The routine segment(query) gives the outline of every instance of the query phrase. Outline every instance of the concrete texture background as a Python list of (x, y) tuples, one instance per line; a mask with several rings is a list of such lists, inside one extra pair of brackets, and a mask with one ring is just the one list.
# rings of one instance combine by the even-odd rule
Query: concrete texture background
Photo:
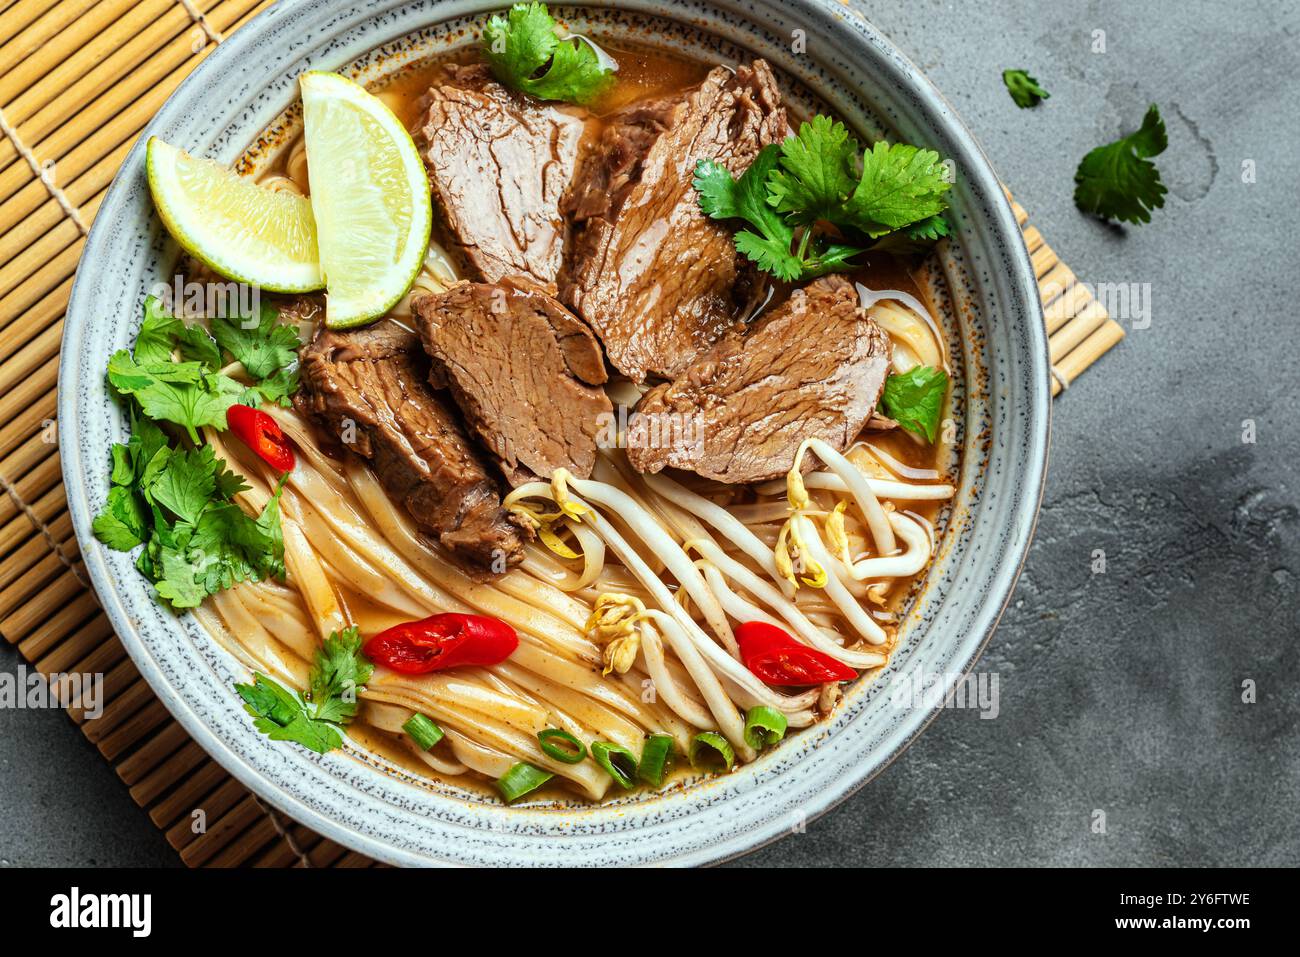
[[(1015, 595), (978, 668), (999, 674), (1001, 701), (996, 721), (966, 710), (944, 712), (905, 754), (856, 796), (800, 833), (743, 858), (738, 865), (1296, 865), (1300, 858), (1300, 698), (1296, 691), (1300, 621), (1300, 518), (1295, 461), (1300, 445), (1294, 282), (1300, 258), (1294, 206), (1300, 197), (1300, 6), (1293, 2), (1182, 3), (882, 0), (861, 9), (933, 77), (984, 146), (996, 168), (1051, 244), (1084, 281), (1151, 284), (1152, 317), (1056, 401), (1050, 473), (1038, 533)], [(175, 866), (177, 858), (96, 752), (61, 713), (0, 710), (0, 864)], [(1086, 150), (1134, 129), (1151, 101), (1160, 105), (1168, 127), (1170, 147), (1157, 161), (1170, 195), (1148, 226), (1120, 229), (1081, 216), (1071, 202), (1073, 170)], [(999, 80), (1007, 67), (1027, 68), (1053, 95), (1035, 110), (1017, 110)], [(1242, 703), (1242, 682), (1255, 682), (1258, 703)], [(1108, 570), (1092, 574), (1095, 549), (1104, 549)], [(0, 666), (12, 673), (19, 659), (5, 646)], [(1093, 52), (1094, 30), (1105, 30), (1106, 52)], [(1106, 812), (1106, 833), (1091, 828), (1097, 810)], [(1243, 183), (1244, 162), (1253, 161), (1257, 182)], [(1243, 442), (1244, 421), (1253, 420), (1257, 441)]]

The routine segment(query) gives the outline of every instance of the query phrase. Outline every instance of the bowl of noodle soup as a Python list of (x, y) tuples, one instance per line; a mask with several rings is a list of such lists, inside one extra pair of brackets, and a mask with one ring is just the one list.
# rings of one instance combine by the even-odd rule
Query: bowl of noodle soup
[[(293, 408), (270, 411), (301, 453), (281, 499), (289, 581), (244, 583), (179, 616), (159, 606), (125, 554), (104, 549), (89, 531), (107, 490), (102, 463), (127, 426), (102, 383), (107, 356), (133, 342), (144, 295), (177, 273), (201, 280), (201, 270), (184, 262), (153, 210), (142, 169), (144, 136), (122, 166), (91, 231), (68, 309), (60, 377), (64, 477), (85, 564), (107, 613), (142, 674), (191, 736), (252, 791), (320, 833), (379, 860), (400, 864), (571, 865), (700, 864), (735, 856), (790, 832), (857, 789), (899, 753), (943, 703), (913, 689), (951, 684), (972, 667), (1010, 593), (1033, 531), (1046, 461), (1050, 399), (1045, 339), (1033, 271), (1006, 198), (980, 150), (937, 91), (888, 41), (846, 8), (823, 2), (693, 3), (682, 0), (556, 9), (568, 27), (618, 51), (656, 50), (678, 64), (629, 75), (643, 97), (675, 75), (762, 56), (773, 65), (793, 115), (831, 112), (867, 141), (887, 135), (931, 147), (953, 162), (952, 235), (907, 269), (879, 265), (853, 277), (863, 307), (892, 341), (895, 372), (919, 365), (946, 368), (952, 381), (941, 438), (922, 453), (902, 434), (868, 432), (841, 456), (828, 449), (803, 482), (821, 515), (857, 501), (846, 531), (862, 571), (799, 603), (757, 574), (773, 564), (788, 517), (786, 481), (761, 482), (737, 492), (669, 473), (636, 475), (616, 448), (601, 450), (589, 479), (524, 484), (505, 503), (541, 512), (577, 502), (590, 519), (563, 523), (573, 560), (531, 542), (518, 569), (488, 583), (466, 573), (422, 536), (367, 463), (321, 452), (311, 423)], [(147, 131), (233, 167), (268, 188), (307, 192), (297, 78), (306, 69), (335, 70), (365, 85), (408, 123), (438, 66), (466, 55), (493, 3), (302, 4), (270, 9), (222, 43), (168, 101)], [(320, 633), (352, 622), (367, 635), (397, 622), (462, 608), (500, 617), (520, 631), (520, 653), (488, 675), (375, 675), (344, 748), (321, 756), (277, 743), (254, 731), (232, 686), (255, 670), (299, 687)], [(654, 731), (671, 735), (683, 751), (698, 728), (720, 727), (759, 704), (787, 714), (791, 734), (761, 754), (735, 739), (740, 762), (729, 775), (678, 773), (663, 789), (619, 792), (593, 763), (552, 768), (564, 785), (507, 808), (485, 784), (531, 750), (521, 729), (565, 721), (620, 744)], [(728, 654), (729, 622), (773, 619), (862, 673), (832, 696), (817, 688), (778, 691), (756, 680)], [(651, 610), (634, 666), (603, 677), (584, 630), (602, 594), (639, 594)], [(410, 316), (412, 298), (441, 292), (461, 278), (455, 257), (435, 241), (410, 293), (392, 311), (396, 322)], [(214, 432), (207, 441), (249, 481), (248, 506), (265, 504), (275, 480), (247, 453)], [(410, 747), (400, 733), (412, 711), (432, 715), (454, 740), (437, 752)], [(616, 379), (606, 389), (616, 406), (634, 405), (642, 390)], [(306, 301), (295, 316), (307, 331), (319, 317)], [(857, 633), (855, 643), (832, 643), (836, 630)], [(835, 556), (809, 548), (828, 567)]]

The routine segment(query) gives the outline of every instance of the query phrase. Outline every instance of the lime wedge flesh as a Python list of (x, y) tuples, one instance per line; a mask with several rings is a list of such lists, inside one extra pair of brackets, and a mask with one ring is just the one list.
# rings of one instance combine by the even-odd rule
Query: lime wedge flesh
[(325, 285), (317, 253), (317, 233), (310, 201), (291, 192), (268, 190), (211, 160), (191, 156), (153, 136), (146, 147), (147, 176), (154, 203), (169, 232), (188, 253), (224, 277), (276, 292), (298, 293), (319, 289)]
[(321, 266), (327, 285), (326, 324), (333, 329), (361, 325), (387, 312), (402, 298), (421, 268), (428, 245), (432, 220), (431, 197), (424, 166), (410, 136), (399, 120), (381, 101), (350, 80), (333, 73), (309, 72), (299, 77), (303, 100), (306, 148), (312, 208), (318, 228)]

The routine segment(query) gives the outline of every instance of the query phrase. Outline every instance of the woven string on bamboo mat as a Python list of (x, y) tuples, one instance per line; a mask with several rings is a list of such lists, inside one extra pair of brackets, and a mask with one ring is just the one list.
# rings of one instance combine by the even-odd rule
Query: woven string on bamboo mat
[[(371, 866), (373, 862), (287, 819), (245, 789), (190, 740), (141, 678), (87, 586), (62, 487), (55, 418), (55, 389), (64, 311), (84, 239), (114, 174), (146, 123), (180, 82), (220, 41), (270, 4), (266, 0), (46, 0), (0, 0), (0, 336), (0, 632), (40, 672), (104, 674), (103, 715), (91, 721), (76, 707), (67, 709), (188, 866)], [(1124, 333), (1013, 203), (1042, 290), (1056, 395), (1118, 341)]]

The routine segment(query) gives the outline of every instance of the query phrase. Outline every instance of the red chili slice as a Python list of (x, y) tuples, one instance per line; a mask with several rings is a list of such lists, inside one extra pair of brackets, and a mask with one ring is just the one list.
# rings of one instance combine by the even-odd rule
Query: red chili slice
[(852, 680), (858, 675), (855, 670), (830, 656), (800, 643), (785, 631), (766, 622), (754, 621), (741, 624), (734, 630), (744, 665), (766, 684), (777, 686), (802, 686)]
[(273, 468), (281, 472), (291, 471), (295, 464), (295, 457), (287, 439), (274, 419), (266, 413), (248, 406), (235, 404), (227, 410), (227, 422), (229, 427), (252, 451)]
[(381, 632), (367, 641), (362, 651), (371, 660), (404, 674), (424, 674), (461, 666), (497, 664), (509, 657), (518, 646), (518, 638), (514, 629), (506, 623), (492, 617), (443, 612), (422, 620), (400, 624)]

